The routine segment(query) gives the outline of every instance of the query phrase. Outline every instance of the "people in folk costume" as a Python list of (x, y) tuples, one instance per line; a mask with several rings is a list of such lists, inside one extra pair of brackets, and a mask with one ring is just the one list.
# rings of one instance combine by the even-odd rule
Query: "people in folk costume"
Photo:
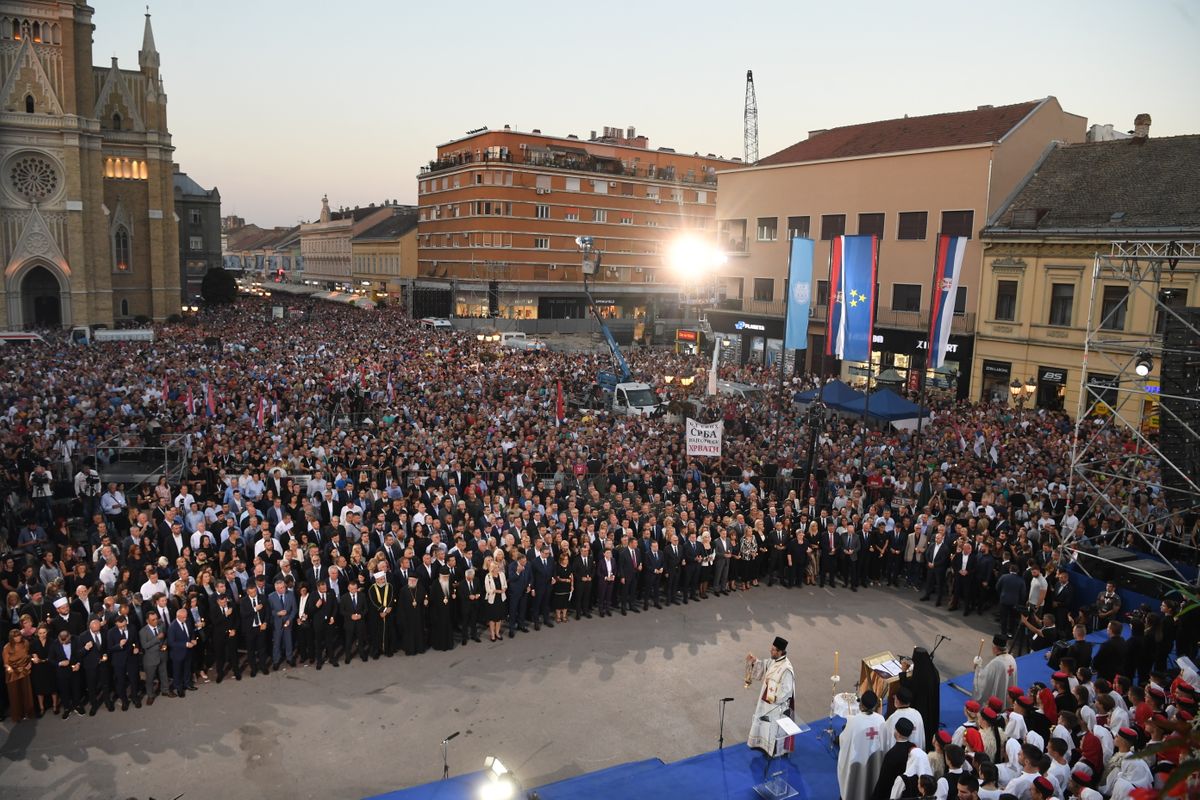
[(839, 739), (838, 782), (842, 800), (863, 800), (871, 795), (879, 778), (884, 755), (892, 746), (891, 733), (883, 718), (878, 712), (879, 698), (873, 691), (868, 690), (860, 698), (860, 714), (849, 716)]
[(424, 589), (415, 575), (409, 575), (406, 585), (401, 586), (398, 609), (400, 645), (407, 655), (417, 655), (425, 650), (425, 616), (429, 603)]
[(387, 573), (383, 571), (374, 572), (375, 583), (369, 588), (368, 597), (371, 613), (368, 617), (368, 627), (371, 644), (372, 657), (377, 658), (381, 655), (391, 656), (395, 648), (394, 620), (393, 616), (396, 604), (394, 589), (387, 579)]
[(452, 607), (456, 594), (448, 567), (441, 567), (429, 590), (429, 603), (428, 610), (430, 634), (430, 646), (436, 650), (452, 650), (454, 645)]
[(975, 670), (973, 698), (982, 705), (991, 696), (1004, 697), (1010, 687), (1018, 684), (1016, 660), (1007, 652), (1008, 638), (1002, 635), (995, 635), (992, 641), (992, 659), (983, 667), (981, 657), (974, 658)]
[(887, 720), (892, 726), (895, 743), (885, 754), (881, 763), (880, 773), (871, 796), (872, 800), (891, 800), (907, 794), (914, 794), (917, 787), (917, 779), (922, 775), (933, 775), (928, 757), (924, 750), (910, 739), (919, 733), (923, 734), (923, 729), (908, 717), (893, 718)]
[(746, 656), (747, 665), (752, 667), (752, 677), (761, 678), (762, 682), (747, 743), (750, 748), (762, 749), (769, 757), (792, 751), (795, 737), (779, 738), (776, 720), (785, 716), (791, 718), (794, 705), (795, 678), (794, 669), (786, 654), (788, 641), (776, 636), (770, 648), (770, 658), (757, 660), (751, 653)]

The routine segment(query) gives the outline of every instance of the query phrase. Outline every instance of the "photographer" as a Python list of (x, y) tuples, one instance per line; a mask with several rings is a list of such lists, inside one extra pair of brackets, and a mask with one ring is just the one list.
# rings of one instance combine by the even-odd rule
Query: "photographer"
[(45, 526), (51, 526), (53, 521), (51, 506), (53, 495), (52, 476), (46, 469), (44, 464), (38, 464), (28, 478), (34, 510), (37, 520)]
[(101, 509), (109, 523), (110, 528), (119, 534), (129, 529), (128, 508), (124, 493), (120, 489), (116, 482), (108, 484), (108, 489), (101, 497), (100, 501)]
[(98, 512), (101, 479), (98, 473), (92, 466), (89, 459), (74, 477), (74, 488), (76, 497), (80, 501), (82, 509), (82, 518), (89, 521)]

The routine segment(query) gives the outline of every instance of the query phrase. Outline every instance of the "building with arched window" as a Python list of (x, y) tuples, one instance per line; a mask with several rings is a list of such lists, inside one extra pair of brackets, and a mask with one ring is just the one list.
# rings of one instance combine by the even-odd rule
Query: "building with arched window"
[(0, 143), (0, 245), (5, 273), (0, 288), (0, 330), (114, 323), (123, 318), (163, 319), (180, 310), (181, 282), (178, 223), (174, 207), (173, 148), (167, 126), (166, 97), (159, 72), (160, 61), (148, 13), (136, 69), (123, 69), (115, 56), (107, 66), (92, 66), (93, 9), (83, 0), (0, 0), (0, 124), (9, 134)]

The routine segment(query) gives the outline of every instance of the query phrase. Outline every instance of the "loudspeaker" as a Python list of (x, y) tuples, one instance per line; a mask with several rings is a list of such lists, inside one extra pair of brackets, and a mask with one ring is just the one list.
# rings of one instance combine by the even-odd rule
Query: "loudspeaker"
[(1180, 473), (1193, 477), (1200, 476), (1200, 438), (1187, 430), (1200, 431), (1200, 338), (1195, 331), (1200, 330), (1200, 307), (1174, 308), (1182, 320), (1171, 314), (1164, 314), (1163, 359), (1160, 370), (1160, 429), (1159, 444), (1164, 460), (1160, 466), (1168, 503), (1190, 505), (1184, 498), (1192, 493)]

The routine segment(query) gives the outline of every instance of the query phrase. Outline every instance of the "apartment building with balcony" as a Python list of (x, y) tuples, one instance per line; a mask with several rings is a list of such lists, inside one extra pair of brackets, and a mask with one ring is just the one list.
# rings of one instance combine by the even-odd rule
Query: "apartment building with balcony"
[(593, 294), (607, 315), (639, 319), (662, 315), (678, 302), (678, 279), (666, 270), (664, 257), (672, 238), (688, 232), (710, 239), (715, 235), (717, 172), (741, 163), (711, 155), (685, 155), (668, 148), (650, 149), (648, 138), (632, 129), (608, 128), (584, 138), (512, 130), (507, 125), (501, 130), (481, 129), (438, 146), (436, 156), (419, 174), (418, 256), (414, 314), (497, 316), (516, 319), (583, 318), (588, 312), (582, 282), (581, 255), (575, 238), (588, 235), (603, 254), (601, 268), (594, 277)]
[[(969, 236), (946, 366), (959, 373), (959, 396), (965, 396), (973, 359), (975, 315), (980, 291), (981, 250), (978, 234), (992, 210), (1001, 205), (1053, 141), (1078, 142), (1085, 140), (1086, 118), (1065, 112), (1054, 97), (1031, 102), (860, 124), (810, 132), (807, 138), (744, 168), (719, 173), (718, 242), (729, 258), (718, 276), (725, 307), (708, 313), (715, 330), (734, 338), (744, 359), (757, 359), (777, 348), (782, 337), (789, 240), (798, 236), (816, 239), (814, 274), (817, 294), (812, 305), (807, 352), (799, 367), (857, 382), (893, 367), (910, 381), (910, 370), (922, 369), (926, 349), (935, 247), (938, 233)], [(873, 234), (880, 236), (876, 326), (871, 364), (840, 364), (825, 358), (829, 241), (841, 234)]]

